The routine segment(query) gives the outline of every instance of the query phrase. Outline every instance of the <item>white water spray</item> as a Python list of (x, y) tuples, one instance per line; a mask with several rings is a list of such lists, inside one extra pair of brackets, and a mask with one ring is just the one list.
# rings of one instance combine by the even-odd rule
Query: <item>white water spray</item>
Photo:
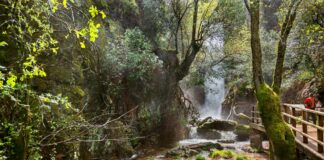
[[(218, 77), (216, 78), (212, 76), (209, 76), (206, 80), (204, 84), (205, 86), (205, 90), (206, 94), (205, 103), (200, 111), (201, 118), (203, 119), (207, 117), (211, 117), (214, 119), (221, 119), (221, 115), (222, 103), (224, 99), (225, 91), (224, 82), (224, 78), (222, 77)], [(219, 68), (218, 66), (214, 66), (213, 69), (214, 72), (218, 72)]]

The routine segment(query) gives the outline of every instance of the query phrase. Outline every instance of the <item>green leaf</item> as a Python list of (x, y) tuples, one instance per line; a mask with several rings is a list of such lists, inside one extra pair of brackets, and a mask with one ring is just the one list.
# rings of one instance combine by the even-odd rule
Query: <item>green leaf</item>
[(89, 9), (89, 12), (92, 18), (96, 17), (97, 16), (99, 12), (96, 7), (92, 5)]
[(63, 3), (64, 8), (67, 8), (67, 0), (63, 0), (62, 5)]
[(101, 26), (97, 24), (96, 26), (95, 24), (91, 19), (89, 22), (89, 32), (90, 40), (91, 42), (95, 42), (95, 41), (99, 36), (99, 32), (98, 28)]
[(8, 45), (5, 41), (1, 41), (0, 43), (0, 47), (7, 46)]
[(85, 45), (84, 42), (80, 42), (80, 47), (84, 49), (85, 48), (87, 47)]
[(12, 87), (15, 87), (17, 78), (17, 76), (16, 76), (10, 72), (9, 75), (11, 76), (7, 79), (6, 83), (8, 83), (6, 84)]
[(98, 12), (101, 14), (103, 20), (104, 19), (106, 18), (106, 14), (102, 11)]

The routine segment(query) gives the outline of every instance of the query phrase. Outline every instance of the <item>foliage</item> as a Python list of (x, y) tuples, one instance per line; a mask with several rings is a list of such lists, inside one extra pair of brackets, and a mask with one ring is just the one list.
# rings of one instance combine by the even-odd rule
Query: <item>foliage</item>
[(306, 81), (307, 81), (311, 80), (314, 76), (315, 75), (311, 72), (309, 71), (305, 71), (298, 74), (300, 75), (297, 76), (297, 80)]
[(232, 158), (236, 160), (249, 160), (249, 158), (244, 155), (239, 154), (234, 152), (235, 151), (229, 150), (216, 150), (212, 152), (211, 153), (209, 156), (211, 158), (217, 158), (232, 159)]
[[(43, 64), (37, 61), (51, 54), (55, 55), (58, 53), (60, 45), (54, 37), (54, 30), (51, 23), (51, 17), (59, 10), (64, 10), (73, 4), (64, 0), (60, 2), (52, 0), (47, 4), (40, 0), (30, 1), (16, 1), (6, 0), (0, 2), (0, 9), (2, 13), (6, 13), (1, 16), (2, 23), (0, 26), (1, 33), (0, 38), (4, 40), (0, 44), (1, 48), (0, 53), (6, 55), (6, 59), (1, 58), (1, 62), (7, 66), (0, 72), (0, 103), (2, 107), (0, 110), (0, 151), (0, 159), (37, 159), (46, 158), (40, 153), (47, 147), (52, 148), (50, 152), (44, 156), (53, 157), (56, 151), (55, 147), (73, 139), (68, 137), (76, 137), (79, 132), (79, 127), (72, 126), (72, 123), (85, 123), (85, 122), (78, 109), (74, 108), (67, 97), (59, 93), (55, 94), (40, 92), (32, 88), (32, 83), (36, 77), (47, 77)], [(100, 25), (90, 18), (89, 23), (89, 36), (90, 42), (94, 42), (99, 36), (98, 29)], [(98, 12), (103, 19), (107, 16), (101, 11), (97, 11), (93, 5), (90, 14)], [(66, 134), (73, 131), (72, 135)], [(85, 48), (84, 44), (81, 48)]]
[(192, 71), (189, 77), (189, 81), (187, 82), (188, 84), (186, 85), (191, 86), (203, 86), (205, 81), (205, 78), (204, 73), (198, 70), (194, 71)]
[(151, 77), (150, 75), (155, 68), (159, 66), (160, 63), (155, 55), (152, 53), (151, 46), (148, 41), (143, 34), (142, 31), (137, 28), (130, 30), (126, 30), (124, 37), (121, 40), (117, 40), (114, 44), (113, 42), (114, 47), (108, 51), (106, 59), (107, 61), (107, 65), (115, 65), (111, 73), (118, 74), (127, 72), (128, 79), (132, 81), (136, 81), (140, 80), (143, 82), (147, 82)]
[(212, 152), (210, 156), (211, 158), (215, 158), (219, 157), (229, 159), (229, 158), (233, 158), (235, 154), (233, 151), (229, 150), (216, 150)]
[(205, 160), (206, 158), (201, 155), (197, 155), (199, 156), (196, 156), (196, 160)]

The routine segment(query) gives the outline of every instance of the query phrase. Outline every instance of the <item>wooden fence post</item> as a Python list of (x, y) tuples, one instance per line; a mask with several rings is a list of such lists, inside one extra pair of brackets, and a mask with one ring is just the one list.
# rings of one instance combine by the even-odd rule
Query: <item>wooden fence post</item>
[[(289, 108), (285, 105), (283, 105), (284, 110), (284, 114), (285, 113), (289, 114), (288, 109)], [(285, 122), (288, 123), (289, 123), (288, 118), (287, 116), (283, 115), (284, 117)]]
[[(306, 134), (307, 134), (307, 125), (304, 123), (302, 123), (302, 132)], [(302, 116), (304, 121), (307, 121), (307, 117), (306, 119), (307, 115), (306, 117), (307, 112), (304, 110), (303, 109)], [(303, 136), (303, 143), (308, 143), (308, 138), (305, 136)]]
[[(296, 120), (292, 118), (291, 119), (291, 123), (294, 128), (296, 128)], [(292, 108), (292, 116), (295, 117), (296, 117), (296, 109), (294, 108)], [(296, 132), (297, 131), (293, 130), (294, 135), (296, 136)]]
[[(317, 129), (317, 139), (322, 142), (323, 142), (323, 131), (319, 129)], [(321, 127), (323, 127), (323, 121), (324, 119), (322, 115), (318, 115), (318, 125)], [(323, 153), (323, 146), (319, 143), (317, 144), (318, 148), (318, 152), (320, 153)]]

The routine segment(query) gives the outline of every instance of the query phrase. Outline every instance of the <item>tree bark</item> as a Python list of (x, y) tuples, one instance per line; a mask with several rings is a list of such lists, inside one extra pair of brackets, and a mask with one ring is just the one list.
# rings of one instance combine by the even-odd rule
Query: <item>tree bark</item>
[(279, 42), (278, 43), (277, 58), (274, 75), (272, 87), (274, 91), (278, 94), (280, 93), (280, 90), (282, 82), (282, 77), (284, 70), (283, 68), (286, 50), (287, 44), (287, 40), (293, 25), (294, 21), (296, 17), (297, 12), (296, 12), (298, 7), (302, 0), (294, 0), (290, 5), (284, 22), (281, 30)]
[(249, 8), (250, 12), (251, 20), (251, 41), (252, 57), (253, 77), (254, 84), (256, 89), (258, 89), (261, 84), (265, 82), (264, 81), (262, 74), (262, 53), (261, 49), (260, 32), (259, 25), (260, 27), (260, 13), (259, 15), (260, 1), (258, 0), (252, 0), (253, 3), (249, 3), (251, 4)]
[(262, 54), (259, 30), (260, 25), (259, 21), (260, 15), (259, 11), (260, 5), (260, 0), (251, 0), (249, 4), (245, 1), (246, 5), (251, 17), (251, 40), (252, 56), (253, 78), (255, 88), (256, 92), (256, 98), (258, 102), (258, 108), (261, 114), (261, 118), (267, 134), (269, 138), (271, 148), (271, 159), (280, 160), (294, 160), (296, 156), (296, 145), (294, 140), (294, 136), (290, 128), (287, 126), (282, 118), (281, 113), (280, 100), (278, 95), (264, 82), (262, 74)]

